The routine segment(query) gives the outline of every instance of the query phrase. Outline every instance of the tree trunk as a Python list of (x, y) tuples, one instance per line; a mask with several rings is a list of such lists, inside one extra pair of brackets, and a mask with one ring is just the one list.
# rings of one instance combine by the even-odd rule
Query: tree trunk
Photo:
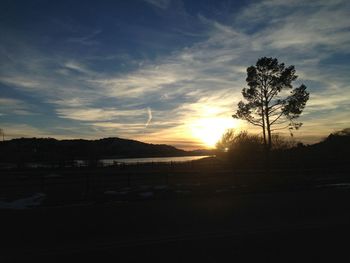
[(271, 131), (269, 117), (268, 108), (268, 104), (269, 103), (265, 102), (265, 111), (266, 123), (266, 127), (268, 138), (268, 144), (266, 148), (266, 174), (269, 175), (270, 171), (270, 153), (272, 144), (271, 137)]
[(266, 132), (265, 128), (266, 130), (265, 123), (265, 116), (264, 112), (263, 101), (261, 101), (262, 106), (261, 107), (261, 112), (262, 122), (263, 134), (264, 146), (265, 150), (267, 146), (266, 136)]
[(271, 131), (269, 117), (268, 104), (268, 100), (267, 95), (265, 90), (264, 95), (265, 98), (264, 99), (265, 109), (266, 127), (268, 138), (268, 143), (267, 150), (270, 151), (271, 149), (272, 144), (271, 139)]
[(267, 110), (266, 111), (266, 125), (268, 136), (268, 151), (270, 151), (272, 146), (271, 132), (270, 121), (269, 123), (269, 118)]

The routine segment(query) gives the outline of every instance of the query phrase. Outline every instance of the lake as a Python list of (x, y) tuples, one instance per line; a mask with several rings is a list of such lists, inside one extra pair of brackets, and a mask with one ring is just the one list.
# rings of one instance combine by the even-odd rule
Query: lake
[[(99, 164), (104, 167), (114, 165), (126, 164), (157, 163), (179, 163), (192, 161), (201, 159), (206, 158), (212, 156), (182, 156), (178, 157), (159, 157), (137, 158), (124, 158), (102, 159), (98, 160)], [(35, 168), (46, 168), (50, 167), (57, 166), (57, 164), (39, 163), (30, 162), (25, 164), (26, 167)], [(83, 167), (87, 166), (89, 162), (86, 160), (74, 160), (73, 165), (79, 167)], [(17, 166), (14, 164), (3, 164), (2, 167), (5, 168), (14, 168)], [(65, 166), (69, 168), (72, 164), (69, 164)]]
[(211, 156), (181, 156), (179, 157), (160, 157), (140, 158), (130, 158), (110, 159), (104, 159), (100, 160), (103, 166), (108, 166), (118, 164), (128, 164), (147, 163), (166, 163), (177, 162), (175, 163), (183, 162), (187, 162), (201, 159), (206, 158)]

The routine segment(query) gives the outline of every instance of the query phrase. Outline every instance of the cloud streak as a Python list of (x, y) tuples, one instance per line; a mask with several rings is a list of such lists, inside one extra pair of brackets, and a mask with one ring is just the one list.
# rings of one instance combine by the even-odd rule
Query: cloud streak
[[(6, 52), (17, 62), (7, 67), (1, 66), (0, 82), (20, 92), (28, 93), (38, 97), (49, 106), (59, 120), (68, 120), (90, 128), (85, 136), (103, 137), (110, 134), (141, 139), (150, 142), (168, 142), (180, 141), (182, 146), (186, 142), (190, 145), (201, 145), (200, 141), (190, 131), (191, 124), (201, 119), (222, 118), (230, 119), (241, 96), (241, 89), (245, 87), (246, 69), (262, 56), (276, 57), (282, 62), (295, 65), (299, 79), (297, 84), (304, 82), (309, 88), (311, 96), (301, 120), (306, 124), (296, 135), (317, 139), (331, 131), (325, 124), (330, 122), (334, 125), (331, 129), (341, 129), (350, 125), (349, 118), (344, 114), (349, 112), (349, 63), (338, 63), (340, 57), (348, 57), (350, 48), (350, 21), (347, 16), (350, 11), (349, 3), (345, 1), (319, 1), (305, 2), (297, 0), (289, 1), (271, 0), (253, 3), (241, 9), (239, 13), (232, 12), (224, 21), (198, 13), (191, 17), (205, 29), (205, 38), (196, 39), (193, 43), (152, 59), (138, 58), (136, 66), (129, 70), (105, 70), (97, 68), (93, 63), (109, 63), (116, 54), (108, 54), (104, 56), (96, 56), (92, 59), (72, 58), (65, 56), (49, 56), (38, 51), (28, 53), (25, 59), (19, 60), (14, 53)], [(104, 44), (99, 38), (101, 31), (93, 31), (93, 33), (72, 41), (74, 42), (99, 41), (99, 46)], [(164, 10), (171, 7), (171, 1), (145, 1), (159, 9)], [(125, 57), (125, 62), (130, 61), (130, 53), (123, 56), (119, 54), (118, 59)], [(255, 127), (243, 126), (253, 130)]]
[(81, 121), (107, 121), (117, 119), (121, 117), (129, 117), (133, 118), (137, 116), (144, 116), (144, 109), (136, 110), (119, 110), (115, 108), (70, 108), (62, 109), (58, 108), (57, 111), (57, 115), (62, 118), (64, 118)]
[(0, 112), (1, 116), (10, 115), (33, 115), (34, 113), (30, 106), (25, 102), (21, 100), (10, 98), (0, 98)]
[(148, 119), (145, 125), (146, 129), (151, 122), (152, 118), (152, 113), (151, 108), (148, 107), (147, 110), (148, 115)]
[(171, 2), (171, 0), (143, 0), (146, 2), (158, 8), (163, 9), (167, 9), (169, 6)]

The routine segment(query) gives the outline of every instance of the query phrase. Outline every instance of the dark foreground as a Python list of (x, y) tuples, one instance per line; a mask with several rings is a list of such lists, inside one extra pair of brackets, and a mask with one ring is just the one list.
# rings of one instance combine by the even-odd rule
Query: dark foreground
[(104, 262), (111, 260), (118, 262), (222, 262), (230, 261), (287, 262), (349, 262), (350, 255), (348, 251), (350, 232), (350, 189), (346, 187), (322, 187), (306, 190), (277, 192), (247, 193), (191, 197), (161, 200), (121, 201), (102, 203), (88, 203), (55, 207), (42, 207), (24, 210), (1, 210), (1, 237), (2, 241), (0, 262), (56, 262), (73, 261), (82, 262), (87, 261)]

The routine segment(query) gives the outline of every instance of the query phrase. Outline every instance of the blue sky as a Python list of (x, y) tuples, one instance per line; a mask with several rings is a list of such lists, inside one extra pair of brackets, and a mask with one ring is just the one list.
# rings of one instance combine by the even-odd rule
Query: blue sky
[(338, 0), (332, 1), (273, 0), (265, 1), (197, 1), (163, 0), (97, 1), (11, 1), (2, 1), (0, 13), (1, 40), (0, 45), (0, 126), (4, 131), (7, 138), (24, 137), (84, 138), (89, 139), (113, 136), (136, 139), (153, 143), (166, 143), (187, 149), (205, 147), (204, 137), (212, 133), (216, 135), (231, 127), (257, 132), (261, 132), (255, 128), (231, 118), (241, 97), (241, 89), (245, 87), (246, 69), (262, 56), (275, 57), (288, 65), (295, 65), (299, 77), (296, 85), (305, 84), (310, 92), (310, 99), (300, 120), (305, 124), (295, 135), (296, 139), (308, 142), (314, 142), (334, 131), (350, 126), (350, 18), (350, 2)]

